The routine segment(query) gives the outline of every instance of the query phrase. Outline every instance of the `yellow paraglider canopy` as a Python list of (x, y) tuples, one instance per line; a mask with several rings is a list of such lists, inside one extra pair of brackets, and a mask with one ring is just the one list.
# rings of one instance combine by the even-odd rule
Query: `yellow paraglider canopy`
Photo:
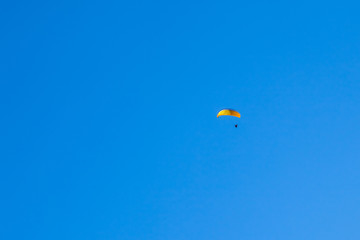
[(224, 109), (220, 111), (219, 111), (217, 115), (217, 117), (222, 116), (228, 115), (229, 116), (234, 116), (240, 118), (241, 114), (240, 116), (240, 113), (235, 110), (229, 109)]

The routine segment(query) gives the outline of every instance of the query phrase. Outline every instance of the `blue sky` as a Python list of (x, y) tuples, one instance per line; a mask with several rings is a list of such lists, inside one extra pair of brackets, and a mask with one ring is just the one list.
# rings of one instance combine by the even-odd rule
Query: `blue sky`
[[(285, 239), (359, 239), (360, 199), (359, 103), (360, 99), (360, 5), (355, 1), (302, 1), (297, 3), (286, 1), (269, 2), (261, 1), (66, 1), (61, 2), (35, 1), (1, 2), (0, 10), (0, 239), (130, 239), (228, 239)], [(241, 112), (242, 119), (216, 118), (217, 111), (228, 106)]]

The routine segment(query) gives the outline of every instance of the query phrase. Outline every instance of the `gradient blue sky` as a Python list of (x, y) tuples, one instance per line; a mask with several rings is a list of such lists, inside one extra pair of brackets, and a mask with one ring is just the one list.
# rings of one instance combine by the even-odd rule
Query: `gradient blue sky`
[[(360, 127), (360, 4), (355, 1), (159, 1), (2, 1), (0, 8), (0, 239), (62, 240), (66, 239), (107, 240), (163, 239), (180, 240), (265, 240), (360, 239)], [(242, 115), (237, 129), (233, 127), (234, 119), (216, 119), (216, 112), (225, 107), (237, 109)]]

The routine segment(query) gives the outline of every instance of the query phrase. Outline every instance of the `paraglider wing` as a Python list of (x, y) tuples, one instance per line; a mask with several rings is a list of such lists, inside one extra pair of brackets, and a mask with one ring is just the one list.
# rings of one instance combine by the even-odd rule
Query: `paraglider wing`
[(224, 109), (220, 111), (219, 111), (217, 115), (217, 117), (222, 116), (232, 116), (240, 118), (240, 113), (235, 110), (229, 109)]

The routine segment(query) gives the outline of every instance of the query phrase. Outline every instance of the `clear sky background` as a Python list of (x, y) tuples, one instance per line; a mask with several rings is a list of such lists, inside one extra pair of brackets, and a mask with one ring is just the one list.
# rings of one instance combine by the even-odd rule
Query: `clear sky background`
[[(360, 239), (360, 127), (360, 4), (355, 1), (94, 1), (1, 1), (0, 10), (0, 239), (62, 240), (66, 239), (107, 240), (163, 239), (180, 240), (265, 240)], [(217, 111), (227, 107), (236, 109), (243, 115), (234, 129), (234, 118), (216, 119)]]

